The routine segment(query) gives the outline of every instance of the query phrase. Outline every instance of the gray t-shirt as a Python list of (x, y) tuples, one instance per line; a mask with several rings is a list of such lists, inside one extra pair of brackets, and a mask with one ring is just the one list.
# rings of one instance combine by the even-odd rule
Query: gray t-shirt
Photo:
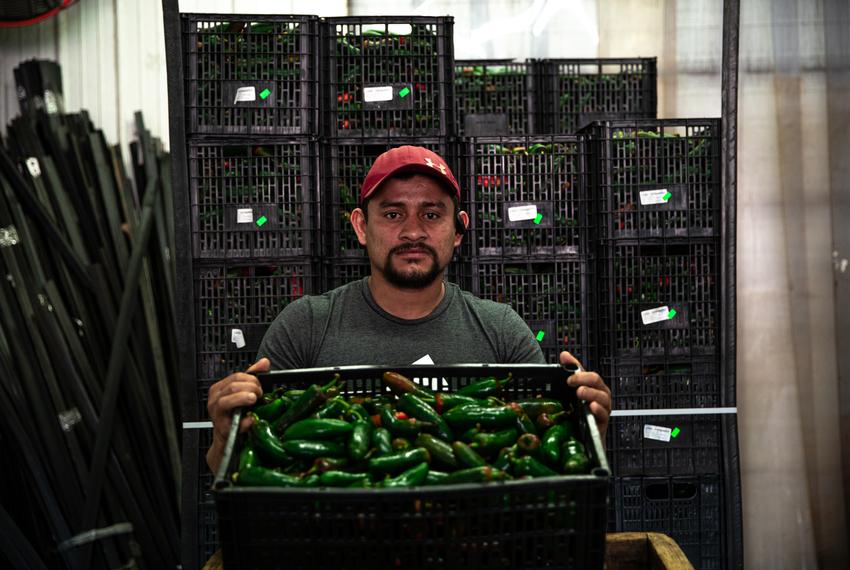
[(373, 299), (368, 286), (368, 278), (349, 283), (319, 296), (305, 296), (286, 306), (267, 330), (258, 352), (258, 357), (269, 357), (272, 370), (283, 369), (354, 365), (409, 365), (421, 360), (438, 364), (481, 363), (545, 363), (543, 354), (529, 327), (510, 306), (480, 299), (451, 283), (446, 283), (445, 297), (429, 316), (413, 320), (400, 319), (382, 310)]

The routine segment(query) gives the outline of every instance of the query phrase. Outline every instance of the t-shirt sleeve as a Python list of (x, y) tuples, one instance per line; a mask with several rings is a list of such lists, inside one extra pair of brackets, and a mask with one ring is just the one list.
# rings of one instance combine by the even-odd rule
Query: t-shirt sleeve
[(286, 306), (278, 315), (266, 331), (257, 354), (257, 358), (268, 357), (271, 363), (271, 370), (279, 370), (311, 367), (310, 360), (313, 325), (313, 308), (306, 298), (302, 298)]
[(506, 356), (506, 363), (516, 363), (545, 364), (545, 358), (539, 345), (528, 325), (511, 307), (506, 305), (502, 323), (501, 337), (504, 343), (503, 352)]

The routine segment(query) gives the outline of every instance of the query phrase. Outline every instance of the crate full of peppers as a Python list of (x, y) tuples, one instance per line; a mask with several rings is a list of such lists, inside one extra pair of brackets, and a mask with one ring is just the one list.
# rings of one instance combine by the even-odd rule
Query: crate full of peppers
[(565, 381), (572, 371), (559, 365), (525, 365), (365, 366), (284, 371), (261, 376), (265, 395), (251, 410), (244, 410), (254, 420), (248, 434), (229, 440), (226, 460), (216, 478), (216, 501), (225, 566), (231, 568), (263, 567), (358, 568), (456, 568), (462, 565), (493, 568), (602, 567), (609, 468), (593, 417)]

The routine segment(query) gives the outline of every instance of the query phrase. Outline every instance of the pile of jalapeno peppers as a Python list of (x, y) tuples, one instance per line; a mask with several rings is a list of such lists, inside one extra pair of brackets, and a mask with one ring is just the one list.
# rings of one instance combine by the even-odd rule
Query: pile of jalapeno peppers
[(573, 412), (557, 400), (540, 397), (507, 402), (501, 399), (501, 387), (511, 379), (486, 378), (470, 384), (455, 392), (433, 392), (394, 372), (384, 372), (383, 381), (391, 391), (375, 396), (341, 396), (336, 377), (325, 386), (311, 385), (305, 390), (277, 390), (264, 396), (251, 413), (254, 422), (239, 456), (238, 469), (231, 475), (236, 485), (253, 486), (386, 488), (482, 482), (588, 473), (590, 461), (583, 445), (574, 434)]

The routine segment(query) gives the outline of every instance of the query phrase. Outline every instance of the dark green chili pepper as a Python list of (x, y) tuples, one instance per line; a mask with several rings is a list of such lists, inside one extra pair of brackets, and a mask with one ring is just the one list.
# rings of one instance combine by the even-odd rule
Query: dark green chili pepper
[(319, 484), (323, 486), (338, 487), (347, 487), (359, 482), (364, 479), (369, 480), (370, 478), (369, 473), (352, 473), (341, 471), (326, 471), (319, 476)]
[(311, 419), (299, 420), (284, 431), (283, 438), (286, 440), (325, 440), (337, 438), (349, 435), (353, 429), (353, 425), (346, 421), (335, 419)]
[(458, 462), (466, 467), (480, 467), (486, 465), (486, 461), (477, 452), (464, 442), (458, 441), (454, 441), (451, 446), (452, 449)]
[(517, 440), (517, 432), (515, 428), (511, 428), (493, 433), (479, 433), (474, 437), (470, 447), (485, 455), (496, 455), (500, 449), (513, 445)]
[(579, 474), (588, 472), (590, 462), (583, 445), (574, 437), (570, 437), (562, 447), (563, 472), (569, 474)]
[(425, 483), (429, 469), (428, 463), (422, 462), (408, 469), (394, 478), (387, 479), (382, 482), (382, 486), (387, 488), (419, 486)]
[(563, 411), (563, 406), (560, 401), (552, 399), (536, 398), (532, 399), (517, 400), (513, 404), (521, 408), (530, 418), (535, 418), (542, 413), (546, 413), (550, 415)]
[(437, 412), (442, 414), (453, 408), (463, 405), (484, 405), (481, 400), (474, 398), (453, 393), (441, 393), (435, 393), (435, 400), (434, 407)]
[(415, 437), (424, 429), (434, 427), (434, 423), (420, 421), (413, 418), (403, 420), (397, 419), (391, 406), (388, 405), (383, 407), (380, 414), (381, 426), (387, 428), (395, 435), (405, 437)]
[(369, 471), (374, 475), (388, 474), (398, 473), (422, 462), (430, 462), (430, 455), (428, 451), (422, 448), (414, 448), (409, 450), (373, 458), (369, 460)]
[(390, 431), (383, 427), (378, 427), (373, 431), (372, 438), (372, 445), (376, 448), (378, 455), (387, 455), (392, 453), (391, 436)]
[(339, 375), (336, 375), (332, 381), (325, 386), (312, 385), (300, 395), (276, 422), (273, 425), (275, 433), (282, 433), (292, 424), (307, 417), (316, 411), (321, 405), (338, 392), (336, 384), (339, 380)]
[(437, 436), (446, 441), (452, 441), (455, 437), (443, 418), (439, 415), (435, 409), (416, 395), (411, 393), (406, 393), (401, 396), (398, 404), (398, 408), (417, 420), (428, 422), (435, 424)]
[(455, 469), (459, 466), (451, 446), (444, 441), (430, 434), (421, 433), (415, 441), (417, 446), (428, 450), (435, 462), (445, 467)]
[(314, 460), (312, 467), (307, 472), (307, 474), (317, 473), (321, 474), (328, 471), (340, 470), (348, 466), (348, 462), (346, 458), (326, 457), (322, 457)]
[(546, 477), (559, 475), (554, 471), (530, 455), (526, 455), (515, 459), (513, 462), (513, 468), (516, 476)]
[(255, 444), (255, 449), (260, 452), (263, 456), (277, 465), (284, 466), (288, 466), (292, 464), (293, 460), (292, 456), (288, 453), (285, 450), (269, 424), (252, 413), (253, 421), (251, 429)]
[(457, 390), (457, 394), (477, 398), (485, 398), (489, 396), (497, 394), (503, 385), (511, 380), (512, 376), (509, 372), (508, 377), (500, 380), (493, 377), (480, 380)]
[(303, 459), (312, 459), (328, 457), (339, 458), (346, 456), (346, 448), (341, 444), (336, 442), (324, 441), (298, 440), (287, 440), (282, 443), (283, 449), (289, 454), (295, 457)]
[(270, 422), (275, 420), (283, 414), (287, 406), (287, 400), (283, 397), (279, 397), (271, 402), (254, 408), (253, 412), (262, 419)]
[(359, 419), (354, 422), (350, 438), (348, 442), (348, 449), (349, 457), (355, 461), (359, 461), (365, 458), (369, 450), (374, 427), (372, 423), (369, 419)]
[(493, 467), (502, 471), (507, 471), (512, 467), (513, 461), (517, 455), (517, 450), (515, 444), (514, 446), (500, 450), (497, 459), (492, 463)]
[(537, 434), (537, 429), (535, 426), (534, 422), (530, 419), (528, 415), (523, 412), (517, 416), (517, 420), (516, 427), (520, 433)]
[(320, 419), (338, 418), (348, 411), (350, 407), (349, 404), (340, 398), (335, 397), (328, 400), (314, 415), (315, 418)]
[(494, 429), (502, 428), (515, 425), (517, 415), (515, 411), (509, 407), (494, 408), (490, 408), (478, 406), (468, 405), (454, 408), (445, 413), (443, 417), (450, 426), (462, 429), (474, 426), (479, 425), (483, 428)]
[(561, 468), (561, 449), (564, 443), (571, 435), (570, 424), (561, 424), (550, 427), (544, 434), (541, 447), (544, 460), (552, 467), (557, 468)]
[(238, 467), (238, 471), (241, 471), (245, 469), (259, 464), (251, 439), (247, 440), (240, 453)]
[(464, 483), (483, 482), (499, 480), (505, 480), (507, 476), (505, 472), (494, 469), (490, 466), (485, 466), (463, 469), (450, 474), (446, 481), (446, 484), (457, 484)]
[(239, 471), (233, 475), (234, 482), (239, 485), (250, 486), (280, 487), (303, 486), (306, 484), (297, 476), (285, 474), (275, 470), (257, 466), (253, 466)]
[(425, 483), (427, 485), (437, 485), (444, 484), (449, 477), (449, 473), (443, 472), (441, 471), (429, 470)]

